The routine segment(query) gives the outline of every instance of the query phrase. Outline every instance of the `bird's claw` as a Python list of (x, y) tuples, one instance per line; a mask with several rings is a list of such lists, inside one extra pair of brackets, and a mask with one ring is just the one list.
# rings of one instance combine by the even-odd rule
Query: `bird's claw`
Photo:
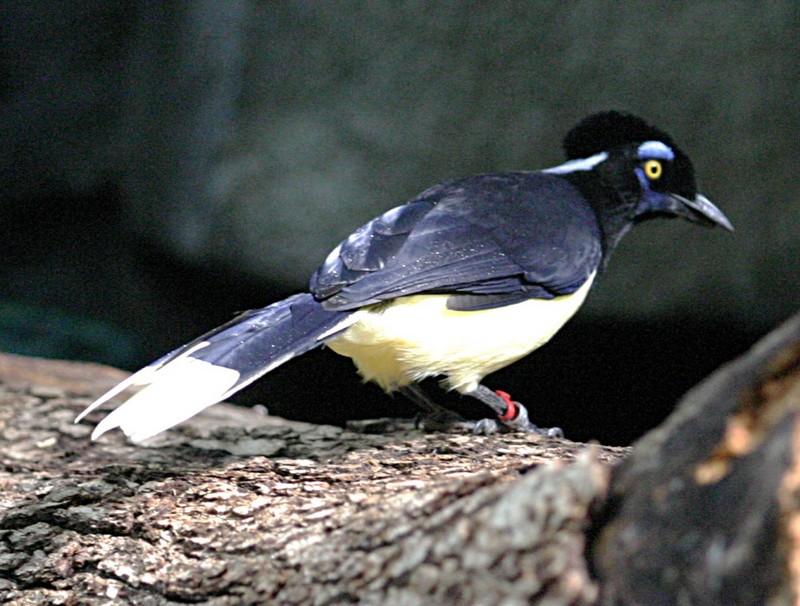
[(550, 428), (537, 428), (534, 430), (547, 437), (563, 439), (565, 437), (564, 432), (561, 427), (552, 427)]
[(559, 427), (541, 428), (532, 423), (522, 426), (510, 427), (507, 425), (502, 425), (495, 420), (486, 418), (476, 421), (472, 427), (472, 432), (476, 435), (483, 435), (488, 436), (500, 432), (510, 433), (514, 432), (527, 433), (534, 433), (543, 437), (563, 439), (565, 437), (563, 430)]
[(546, 437), (553, 438), (564, 438), (564, 432), (560, 427), (541, 428), (530, 421), (526, 407), (518, 402), (514, 401), (513, 405), (516, 413), (512, 419), (506, 419), (501, 417), (497, 420), (493, 419), (482, 419), (476, 422), (472, 429), (473, 433), (477, 435), (491, 435), (500, 431), (510, 432), (533, 433)]
[(488, 436), (496, 433), (500, 430), (500, 426), (496, 420), (487, 418), (483, 418), (475, 422), (472, 428), (473, 435), (483, 435)]

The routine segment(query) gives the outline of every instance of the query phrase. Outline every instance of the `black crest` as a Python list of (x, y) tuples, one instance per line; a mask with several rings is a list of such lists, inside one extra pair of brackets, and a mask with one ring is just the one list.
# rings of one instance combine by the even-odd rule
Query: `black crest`
[(606, 111), (590, 115), (584, 119), (566, 135), (563, 145), (568, 160), (585, 158), (617, 146), (653, 140), (661, 141), (675, 150), (676, 147), (670, 136), (638, 117), (627, 113), (615, 111)]

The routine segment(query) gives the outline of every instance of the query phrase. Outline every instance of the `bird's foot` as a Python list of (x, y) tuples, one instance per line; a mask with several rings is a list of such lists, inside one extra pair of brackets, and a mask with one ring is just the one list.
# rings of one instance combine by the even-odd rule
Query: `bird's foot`
[(545, 437), (558, 438), (564, 438), (564, 433), (562, 429), (558, 427), (545, 428), (539, 427), (529, 421), (526, 424), (517, 426), (511, 426), (493, 419), (486, 418), (475, 422), (472, 426), (472, 432), (477, 435), (491, 435), (499, 432), (508, 433), (514, 432), (529, 433), (534, 433)]
[(408, 385), (399, 390), (417, 404), (423, 410), (415, 417), (414, 424), (415, 428), (428, 431), (459, 432), (466, 432), (478, 435), (491, 435), (498, 432), (511, 432), (534, 433), (547, 437), (563, 438), (564, 434), (560, 427), (541, 428), (529, 421), (527, 409), (521, 404), (513, 400), (509, 394), (499, 390), (493, 391), (481, 385), (469, 394), (490, 407), (498, 415), (496, 419), (483, 419), (476, 421), (465, 420), (461, 415), (434, 402), (416, 385)]
[(539, 427), (530, 421), (526, 407), (520, 403), (511, 399), (509, 394), (500, 390), (492, 391), (481, 385), (476, 392), (470, 393), (485, 403), (498, 413), (498, 419), (483, 419), (475, 423), (473, 432), (480, 435), (490, 435), (499, 431), (533, 433), (547, 437), (564, 438), (564, 432), (560, 427), (544, 428)]

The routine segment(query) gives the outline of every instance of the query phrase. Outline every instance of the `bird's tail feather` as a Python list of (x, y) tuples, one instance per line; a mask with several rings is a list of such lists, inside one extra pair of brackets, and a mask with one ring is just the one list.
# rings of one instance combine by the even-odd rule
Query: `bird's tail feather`
[(153, 436), (193, 416), (205, 408), (226, 398), (290, 359), (318, 346), (350, 325), (353, 313), (327, 311), (309, 294), (298, 294), (262, 309), (248, 311), (197, 339), (179, 348), (140, 370), (98, 399), (77, 417), (76, 423), (90, 412), (131, 386), (147, 385), (98, 423), (92, 435), (93, 440), (112, 428), (120, 427), (133, 441), (140, 441)]

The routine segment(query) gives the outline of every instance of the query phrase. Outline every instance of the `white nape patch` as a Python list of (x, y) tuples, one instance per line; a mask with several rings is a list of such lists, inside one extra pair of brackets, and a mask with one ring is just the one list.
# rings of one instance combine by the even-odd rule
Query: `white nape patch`
[(637, 150), (638, 157), (641, 159), (652, 159), (650, 158), (672, 161), (675, 157), (674, 151), (668, 146), (662, 142), (653, 140), (642, 143)]
[(498, 308), (476, 311), (454, 311), (446, 308), (448, 295), (419, 295), (397, 298), (391, 304), (357, 311), (358, 321), (327, 343), (332, 350), (353, 360), (365, 380), (373, 380), (386, 390), (391, 391), (427, 377), (445, 375), (450, 387), (462, 393), (473, 391), (483, 377), (516, 361), (547, 342), (579, 308), (588, 293), (594, 278), (594, 272), (575, 293), (548, 300), (534, 299)]
[[(74, 423), (78, 423), (87, 415), (112, 398), (131, 386), (146, 385), (152, 383), (154, 374), (165, 364), (160, 361), (164, 359), (162, 358), (136, 372), (97, 399), (75, 418)], [(203, 341), (190, 348), (168, 363), (173, 363), (176, 361), (189, 356), (193, 353), (209, 345), (209, 341)]]
[(240, 377), (237, 371), (190, 357), (180, 357), (152, 373), (149, 385), (134, 395), (101, 421), (90, 436), (95, 440), (108, 431), (118, 427), (134, 442), (140, 442), (182, 422), (221, 400)]
[(565, 174), (580, 171), (587, 171), (591, 170), (608, 158), (608, 154), (605, 151), (586, 158), (571, 160), (561, 165), (541, 170), (542, 173), (555, 174)]

